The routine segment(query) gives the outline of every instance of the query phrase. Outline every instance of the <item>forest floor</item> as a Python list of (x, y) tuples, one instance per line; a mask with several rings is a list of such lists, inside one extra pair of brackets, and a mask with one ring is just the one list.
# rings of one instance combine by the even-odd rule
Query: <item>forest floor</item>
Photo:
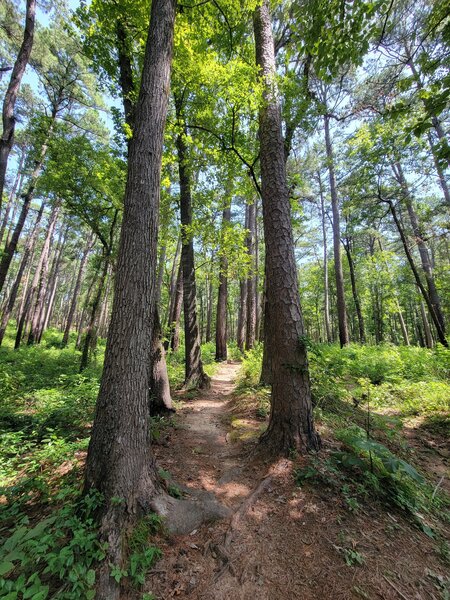
[[(144, 588), (158, 599), (185, 598), (196, 600), (287, 600), (291, 599), (340, 600), (354, 598), (379, 599), (448, 599), (450, 595), (448, 572), (448, 520), (443, 519), (436, 528), (441, 533), (436, 537), (426, 526), (421, 528), (406, 512), (382, 502), (370, 493), (353, 497), (353, 486), (344, 484), (339, 488), (323, 477), (313, 485), (308, 479), (308, 467), (314, 472), (314, 457), (292, 457), (272, 464), (251, 460), (251, 450), (264, 423), (255, 411), (245, 410), (235, 390), (239, 363), (221, 364), (212, 381), (212, 387), (194, 397), (186, 394), (171, 427), (162, 430), (155, 448), (159, 465), (185, 493), (185, 488), (206, 490), (214, 493), (218, 500), (231, 509), (231, 518), (205, 524), (185, 535), (162, 535), (158, 542), (164, 555), (149, 574)], [(407, 442), (413, 446), (418, 457), (417, 464), (429, 473), (448, 477), (448, 455), (443, 436), (409, 427)], [(318, 423), (324, 444), (320, 456), (322, 461), (340, 446), (324, 425)], [(300, 486), (297, 472), (306, 474)]]

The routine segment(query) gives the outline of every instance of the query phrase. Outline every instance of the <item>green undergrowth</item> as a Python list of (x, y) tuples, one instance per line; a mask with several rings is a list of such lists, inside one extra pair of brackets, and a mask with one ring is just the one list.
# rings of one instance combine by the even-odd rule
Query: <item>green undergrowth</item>
[[(450, 505), (448, 497), (441, 492), (438, 482), (426, 478), (416, 464), (417, 454), (408, 443), (405, 427), (421, 428), (434, 435), (448, 435), (450, 403), (450, 353), (441, 347), (434, 350), (409, 347), (351, 345), (343, 349), (335, 345), (309, 344), (309, 357), (312, 391), (316, 421), (320, 427), (326, 448), (328, 439), (334, 449), (328, 456), (326, 451), (311, 459), (307, 466), (296, 474), (298, 483), (327, 482), (340, 490), (347, 507), (355, 509), (361, 503), (375, 497), (406, 512), (414, 517), (427, 534), (434, 535), (423, 514), (445, 514)], [(237, 392), (238, 414), (253, 412), (253, 417), (263, 418), (270, 413), (270, 388), (259, 386), (259, 380), (263, 350), (260, 346), (246, 354), (242, 366)]]
[[(184, 347), (180, 345), (180, 348), (175, 352), (169, 351), (167, 355), (167, 366), (170, 383), (173, 388), (181, 388), (183, 384), (185, 376), (184, 353)], [(205, 373), (211, 377), (217, 370), (218, 366), (214, 359), (215, 357), (215, 345), (212, 341), (201, 345), (201, 353), (202, 361)]]

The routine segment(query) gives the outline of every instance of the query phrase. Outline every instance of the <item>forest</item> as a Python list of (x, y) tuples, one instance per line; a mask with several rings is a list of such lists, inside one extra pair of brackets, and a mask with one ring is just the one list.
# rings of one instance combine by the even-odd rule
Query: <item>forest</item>
[(197, 600), (450, 600), (450, 177), (450, 0), (2, 0), (0, 7), (0, 97), (3, 105), (0, 145), (0, 599)]

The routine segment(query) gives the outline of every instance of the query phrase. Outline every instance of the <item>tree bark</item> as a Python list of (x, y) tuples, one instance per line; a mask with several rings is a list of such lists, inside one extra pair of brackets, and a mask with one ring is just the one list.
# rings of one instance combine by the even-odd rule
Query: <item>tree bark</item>
[(331, 343), (333, 341), (330, 322), (329, 286), (328, 277), (328, 248), (325, 215), (326, 217), (323, 186), (320, 171), (318, 171), (319, 192), (320, 198), (321, 223), (322, 229), (323, 251), (324, 286), (324, 319), (327, 343)]
[(180, 337), (180, 320), (183, 301), (183, 267), (180, 259), (175, 292), (175, 298), (173, 306), (173, 310), (170, 323), (170, 348), (175, 352), (179, 349)]
[(129, 146), (128, 173), (124, 202), (124, 210), (115, 282), (115, 290), (103, 372), (87, 459), (85, 481), (85, 491), (95, 488), (102, 492), (105, 500), (100, 536), (108, 543), (106, 564), (100, 573), (97, 591), (97, 600), (118, 600), (121, 592), (117, 584), (111, 577), (109, 563), (123, 567), (123, 537), (128, 527), (140, 513), (154, 507), (158, 492), (158, 476), (150, 444), (148, 409), (148, 392), (154, 323), (157, 240), (161, 166), (164, 130), (167, 114), (176, 2), (172, 0), (153, 0), (133, 136)]
[(268, 311), (270, 318), (265, 321), (266, 341), (271, 353), (272, 396), (270, 418), (268, 428), (260, 440), (260, 447), (270, 455), (288, 454), (293, 450), (319, 449), (320, 439), (314, 428), (306, 347), (303, 338), (304, 333), (300, 304), (291, 220), (290, 201), (286, 178), (286, 168), (284, 158), (284, 145), (281, 127), (281, 110), (276, 87), (276, 72), (271, 18), (268, 0), (263, 0), (262, 5), (256, 7), (253, 17), (256, 48), (256, 61), (261, 73), (263, 85), (263, 99), (259, 113), (259, 130), (264, 229), (266, 250), (266, 278)]
[(246, 330), (246, 335), (245, 346), (246, 350), (252, 349), (256, 340), (256, 287), (255, 264), (255, 246), (256, 224), (256, 202), (248, 205), (248, 227), (247, 248), (250, 259), (250, 269), (249, 276), (247, 280), (247, 307)]
[(228, 261), (224, 244), (225, 233), (231, 219), (231, 207), (229, 203), (224, 209), (222, 215), (222, 236), (220, 252), (219, 267), (219, 283), (217, 303), (216, 324), (216, 347), (215, 360), (220, 362), (227, 360), (227, 338), (228, 334), (227, 327), (227, 313), (228, 291)]
[(17, 191), (21, 189), (21, 187), (24, 175), (22, 171), (25, 159), (25, 149), (21, 153), (18, 167), (13, 187), (9, 195), (8, 200), (0, 229), (0, 248), (2, 245), (5, 231), (8, 224), (9, 216)]
[(245, 348), (246, 327), (247, 311), (247, 280), (241, 280), (240, 283), (239, 309), (238, 312), (237, 335), (237, 345), (241, 352), (244, 352)]
[[(182, 233), (182, 243), (181, 260), (183, 272), (183, 294), (185, 337), (185, 378), (184, 385), (186, 389), (210, 387), (210, 379), (204, 372), (201, 357), (200, 337), (197, 314), (196, 291), (193, 238), (190, 229), (192, 222), (192, 205), (190, 175), (187, 164), (186, 127), (184, 123), (183, 133), (178, 135), (176, 142), (178, 157), (180, 192), (180, 209)], [(175, 98), (177, 116), (180, 120), (182, 107), (180, 98)]]
[(334, 157), (332, 144), (329, 127), (330, 115), (324, 114), (324, 128), (330, 187), (332, 210), (334, 264), (336, 284), (337, 306), (340, 345), (342, 347), (349, 343), (348, 325), (347, 320), (345, 294), (341, 252), (340, 241), (340, 220), (338, 196), (335, 176)]
[(365, 344), (366, 340), (365, 333), (364, 321), (360, 302), (356, 284), (356, 280), (353, 259), (351, 252), (351, 244), (348, 237), (344, 243), (344, 247), (348, 261), (351, 281), (352, 293), (356, 311), (358, 322), (359, 338), (360, 344)]
[(10, 81), (4, 97), (2, 116), (3, 126), (3, 131), (0, 140), (0, 210), (1, 207), (9, 155), (13, 146), (14, 140), (15, 123), (14, 110), (20, 87), (21, 81), (30, 57), (33, 43), (35, 24), (36, 0), (27, 0), (24, 33), (23, 40), (16, 59), (11, 75)]

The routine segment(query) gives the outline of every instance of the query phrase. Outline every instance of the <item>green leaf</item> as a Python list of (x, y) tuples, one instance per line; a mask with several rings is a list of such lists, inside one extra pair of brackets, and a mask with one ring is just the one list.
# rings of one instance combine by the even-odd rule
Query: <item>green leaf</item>
[(0, 576), (6, 575), (7, 574), (14, 568), (14, 564), (13, 563), (8, 561), (5, 561), (0, 563)]
[(92, 586), (95, 582), (96, 576), (95, 571), (92, 569), (91, 569), (87, 572), (86, 576), (86, 580), (88, 584), (88, 585)]

